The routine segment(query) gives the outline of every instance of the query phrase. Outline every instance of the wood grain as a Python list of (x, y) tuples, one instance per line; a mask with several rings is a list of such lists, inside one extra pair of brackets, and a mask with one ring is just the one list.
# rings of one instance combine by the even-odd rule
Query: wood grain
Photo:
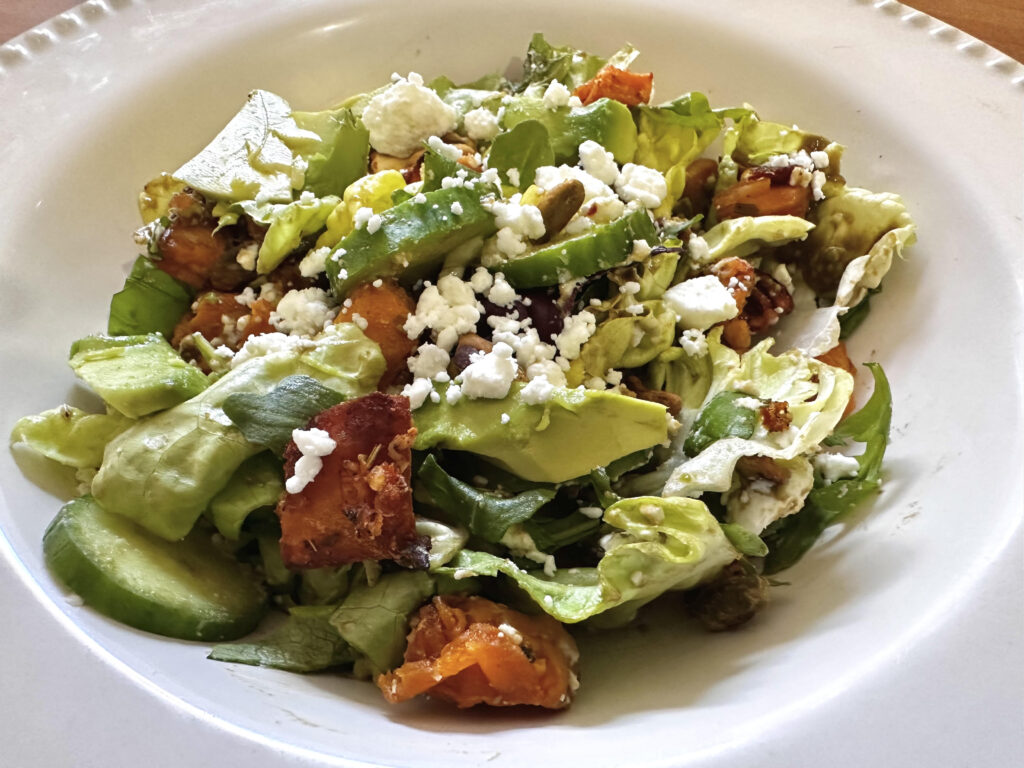
[[(963, 30), (1007, 54), (1018, 61), (1024, 62), (1024, 0), (913, 0), (906, 5), (920, 10)], [(73, 0), (1, 0), (0, 5), (0, 41), (4, 41), (76, 5)]]

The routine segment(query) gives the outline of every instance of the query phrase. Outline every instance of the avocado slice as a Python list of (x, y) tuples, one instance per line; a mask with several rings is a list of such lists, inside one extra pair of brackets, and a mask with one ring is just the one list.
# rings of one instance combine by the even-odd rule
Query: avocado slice
[(539, 98), (523, 95), (514, 97), (505, 108), (503, 127), (506, 131), (527, 120), (537, 120), (547, 129), (556, 163), (574, 163), (578, 158), (578, 148), (584, 141), (593, 140), (600, 144), (614, 156), (616, 162), (620, 164), (633, 161), (637, 148), (637, 129), (630, 109), (620, 102), (604, 98), (582, 107), (566, 107), (550, 108)]
[(572, 480), (633, 452), (649, 448), (667, 440), (667, 412), (664, 406), (610, 391), (558, 388), (546, 404), (528, 404), (518, 395), (524, 384), (516, 381), (507, 397), (499, 400), (461, 398), (452, 406), (442, 394), (438, 403), (428, 401), (412, 414), (418, 434), (413, 448), (420, 450), (438, 447), (481, 454), (525, 480), (554, 483)]
[(208, 385), (207, 377), (199, 370), (185, 362), (159, 333), (133, 336), (92, 335), (76, 341), (71, 347), (69, 365), (105, 402), (121, 413), (131, 418), (136, 418), (171, 407), (187, 400), (205, 390)]
[(415, 196), (379, 214), (381, 224), (371, 232), (369, 225), (355, 230), (341, 240), (326, 262), (326, 272), (336, 295), (342, 299), (354, 287), (378, 278), (400, 276), (403, 281), (410, 283), (431, 273), (440, 267), (447, 253), (459, 245), (476, 237), (487, 237), (497, 232), (494, 217), (481, 203), (481, 192), (493, 190), (489, 185), (475, 189), (460, 187), (435, 190), (424, 194), (425, 202), (416, 202)]
[(657, 242), (657, 234), (649, 213), (644, 209), (637, 209), (609, 223), (597, 225), (582, 235), (548, 244), (496, 266), (494, 271), (501, 271), (512, 286), (519, 289), (556, 285), (572, 279), (588, 276), (622, 263), (632, 252), (634, 240), (645, 240), (649, 243)]

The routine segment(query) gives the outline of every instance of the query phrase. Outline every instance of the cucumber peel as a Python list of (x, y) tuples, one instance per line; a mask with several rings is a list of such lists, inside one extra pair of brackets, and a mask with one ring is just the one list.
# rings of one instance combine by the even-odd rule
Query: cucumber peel
[(209, 535), (195, 531), (179, 542), (169, 542), (143, 529), (128, 518), (106, 511), (90, 496), (84, 496), (67, 503), (46, 530), (43, 540), (44, 557), (51, 571), (90, 606), (113, 619), (142, 630), (179, 639), (209, 641), (236, 639), (254, 630), (266, 611), (266, 597), (252, 571), (215, 545)]

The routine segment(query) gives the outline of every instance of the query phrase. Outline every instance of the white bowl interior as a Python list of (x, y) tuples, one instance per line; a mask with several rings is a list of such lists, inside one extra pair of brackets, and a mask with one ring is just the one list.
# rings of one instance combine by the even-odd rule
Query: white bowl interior
[[(853, 185), (902, 193), (919, 226), (920, 242), (894, 270), (852, 346), (853, 358), (883, 362), (895, 395), (893, 430), (884, 494), (818, 545), (774, 592), (774, 605), (742, 632), (711, 636), (688, 629), (664, 610), (651, 615), (644, 628), (582, 637), (582, 693), (570, 711), (555, 715), (516, 711), (462, 712), (424, 703), (389, 708), (369, 685), (332, 676), (303, 676), (205, 661), (207, 647), (147, 636), (65, 603), (42, 562), (40, 536), (66, 491), (34, 462), (0, 456), (0, 527), (25, 567), (62, 611), (105, 650), (185, 703), (273, 740), (321, 754), (390, 765), (518, 765), (541, 756), (552, 764), (676, 764), (737, 745), (826, 701), (928, 633), (1004, 544), (1020, 513), (1021, 419), (1017, 402), (1021, 390), (1019, 349), (993, 328), (1021, 328), (1021, 302), (1006, 228), (975, 226), (992, 218), (994, 192), (985, 180), (962, 170), (973, 149), (953, 148), (934, 122), (942, 112), (903, 81), (880, 81), (881, 64), (840, 50), (860, 33), (831, 27), (831, 44), (814, 46), (811, 33), (795, 33), (793, 46), (751, 23), (732, 23), (695, 5), (591, 3), (586, 12), (549, 3), (523, 2), (474, 8), (457, 3), (291, 3), (287, 12), (235, 1), (212, 13), (202, 1), (176, 10), (168, 2), (132, 12), (133, 29), (122, 32), (111, 18), (66, 44), (89, 64), (40, 77), (38, 85), (69, 94), (47, 113), (25, 117), (33, 132), (14, 136), (8, 148), (23, 171), (6, 206), (0, 241), (0, 303), (7, 321), (0, 392), (0, 426), (65, 401), (90, 402), (63, 362), (73, 339), (104, 328), (108, 301), (134, 257), (135, 197), (145, 180), (189, 157), (213, 135), (256, 86), (280, 93), (297, 108), (314, 109), (384, 82), (393, 70), (471, 79), (520, 57), (533, 31), (607, 55), (628, 40), (643, 51), (635, 68), (654, 71), (658, 99), (692, 89), (705, 91), (717, 107), (750, 101), (766, 119), (791, 121), (847, 144), (844, 173)], [(920, 116), (919, 124), (891, 116), (891, 99)], [(132, 53), (129, 68), (113, 54), (118, 44)], [(993, 450), (992, 435), (1013, 435), (1001, 450)], [(983, 509), (985, 525), (964, 525)], [(755, 11), (736, 8), (740, 22)]]

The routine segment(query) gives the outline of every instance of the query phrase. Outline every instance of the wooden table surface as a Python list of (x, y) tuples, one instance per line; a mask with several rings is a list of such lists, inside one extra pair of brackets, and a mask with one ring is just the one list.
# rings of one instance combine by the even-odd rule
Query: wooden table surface
[[(963, 30), (1020, 61), (1024, 62), (1024, 2), (1020, 0), (912, 0), (906, 4), (929, 14)], [(75, 0), (3, 0), (0, 4), (0, 43), (5, 41), (39, 23), (76, 5)]]

